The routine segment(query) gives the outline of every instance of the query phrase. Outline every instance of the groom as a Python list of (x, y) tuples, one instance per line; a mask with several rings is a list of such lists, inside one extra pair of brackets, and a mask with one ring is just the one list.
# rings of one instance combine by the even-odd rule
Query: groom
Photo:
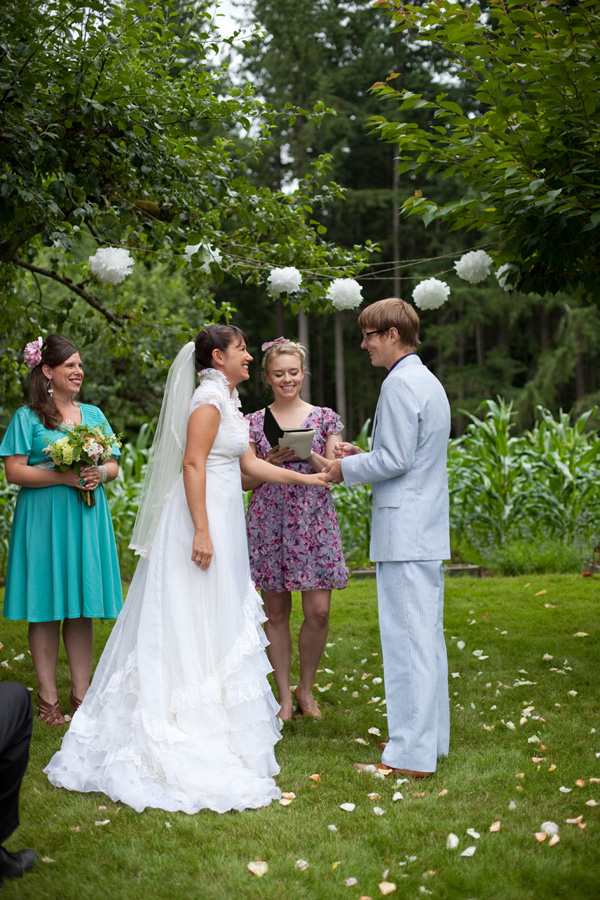
[[(391, 298), (372, 303), (362, 311), (357, 322), (362, 330), (361, 347), (368, 351), (372, 364), (389, 370), (382, 385), (374, 421), (371, 450), (367, 453), (344, 441), (336, 445), (336, 458), (324, 471), (332, 482), (345, 482), (350, 486), (372, 483), (373, 514), (370, 556), (376, 563), (377, 587), (389, 734), (378, 769), (385, 774), (402, 774), (420, 778), (434, 773), (438, 756), (449, 754), (449, 705), (447, 660), (443, 629), (443, 577), (442, 560), (449, 557), (449, 504), (446, 459), (450, 425), (450, 408), (443, 387), (415, 354), (419, 339), (419, 318), (414, 308), (401, 299)], [(356, 768), (365, 769), (367, 764), (356, 764)]]

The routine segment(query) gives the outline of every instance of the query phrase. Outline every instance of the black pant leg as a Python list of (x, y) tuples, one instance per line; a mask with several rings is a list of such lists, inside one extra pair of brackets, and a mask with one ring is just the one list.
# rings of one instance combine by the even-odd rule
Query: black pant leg
[(19, 825), (19, 794), (22, 780), (28, 763), (33, 717), (31, 699), (27, 687), (17, 682), (0, 682), (0, 844), (2, 844)]

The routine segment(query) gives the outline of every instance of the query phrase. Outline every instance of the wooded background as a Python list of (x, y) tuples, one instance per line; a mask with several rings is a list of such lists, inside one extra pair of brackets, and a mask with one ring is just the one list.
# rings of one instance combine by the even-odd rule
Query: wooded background
[[(231, 319), (247, 331), (255, 360), (250, 383), (241, 389), (245, 412), (263, 406), (266, 398), (259, 374), (260, 344), (281, 334), (309, 338), (312, 402), (342, 409), (349, 439), (372, 417), (383, 372), (372, 369), (360, 345), (355, 309), (336, 314), (324, 295), (331, 277), (356, 277), (367, 303), (393, 294), (409, 299), (420, 280), (435, 275), (451, 286), (450, 300), (440, 309), (422, 312), (422, 359), (442, 381), (452, 402), (454, 435), (460, 435), (483, 401), (500, 396), (513, 403), (518, 427), (531, 427), (537, 408), (583, 412), (600, 401), (600, 321), (598, 315), (600, 24), (597, 3), (414, 4), (333, 0), (242, 0), (231, 5), (240, 13), (240, 35), (221, 37), (214, 3), (51, 0), (43, 6), (10, 0), (0, 9), (0, 240), (2, 429), (21, 402), (28, 374), (21, 360), (25, 343), (52, 331), (66, 334), (80, 347), (87, 374), (81, 397), (102, 407), (114, 428), (130, 436), (157, 416), (166, 368), (179, 346), (208, 321)], [(460, 281), (452, 266), (465, 251), (484, 247), (497, 262), (517, 265), (523, 292), (502, 290), (493, 275), (478, 285)], [(102, 246), (127, 247), (136, 261), (132, 275), (115, 287), (93, 279), (87, 258)], [(270, 268), (293, 265), (302, 270), (305, 288), (297, 297), (274, 300), (265, 289)], [(201, 242), (220, 249), (224, 262), (203, 273), (200, 258), (185, 261), (184, 247)]]

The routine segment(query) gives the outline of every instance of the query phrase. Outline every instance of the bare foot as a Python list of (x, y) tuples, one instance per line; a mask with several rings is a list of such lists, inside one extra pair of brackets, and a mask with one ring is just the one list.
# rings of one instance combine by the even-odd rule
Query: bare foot
[(302, 691), (298, 685), (294, 692), (294, 696), (298, 705), (301, 715), (310, 716), (319, 719), (323, 717), (317, 703), (312, 695), (313, 693)]
[(280, 708), (278, 713), (278, 717), (281, 721), (285, 722), (293, 720), (293, 701), (291, 693), (290, 693), (288, 698), (280, 702)]

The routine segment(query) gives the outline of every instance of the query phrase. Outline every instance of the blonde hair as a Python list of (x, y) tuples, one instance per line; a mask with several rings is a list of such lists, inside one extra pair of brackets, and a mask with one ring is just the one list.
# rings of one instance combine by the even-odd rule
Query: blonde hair
[(304, 362), (306, 355), (306, 348), (298, 342), (290, 340), (286, 340), (279, 343), (273, 344), (267, 349), (263, 356), (262, 361), (263, 375), (267, 375), (272, 362), (281, 355), (294, 355), (298, 357), (301, 369), (304, 371)]

